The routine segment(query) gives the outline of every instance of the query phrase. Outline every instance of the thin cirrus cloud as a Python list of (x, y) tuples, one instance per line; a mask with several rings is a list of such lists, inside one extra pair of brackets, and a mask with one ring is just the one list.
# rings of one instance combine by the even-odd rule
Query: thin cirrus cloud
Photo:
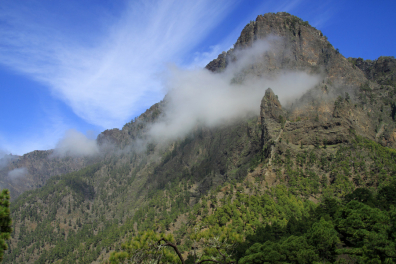
[(159, 74), (164, 68), (164, 63), (178, 61), (198, 43), (227, 15), (234, 5), (232, 1), (173, 1), (161, 0), (159, 1), (146, 1), (128, 2), (119, 19), (113, 19), (111, 25), (107, 25), (89, 42), (85, 37), (83, 42), (76, 36), (70, 35), (57, 24), (51, 26), (51, 19), (56, 19), (56, 14), (44, 19), (32, 14), (32, 10), (8, 3), (7, 8), (0, 9), (0, 62), (6, 66), (24, 74), (48, 86), (53, 94), (70, 106), (75, 114), (89, 123), (105, 128), (118, 127), (130, 118), (161, 99), (164, 95)]

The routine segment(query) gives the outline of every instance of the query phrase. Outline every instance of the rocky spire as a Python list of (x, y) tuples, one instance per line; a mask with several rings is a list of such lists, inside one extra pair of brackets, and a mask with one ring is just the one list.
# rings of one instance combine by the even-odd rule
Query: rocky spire
[(267, 119), (270, 118), (280, 121), (280, 116), (285, 117), (285, 113), (279, 101), (277, 96), (274, 93), (271, 88), (268, 88), (265, 93), (264, 97), (262, 99), (260, 109), (260, 114), (261, 118)]

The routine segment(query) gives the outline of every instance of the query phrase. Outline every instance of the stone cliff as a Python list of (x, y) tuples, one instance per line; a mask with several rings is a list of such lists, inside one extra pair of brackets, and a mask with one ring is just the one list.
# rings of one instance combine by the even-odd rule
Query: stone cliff
[(305, 94), (291, 106), (287, 106), (285, 117), (292, 122), (285, 130), (286, 138), (296, 144), (302, 141), (311, 145), (318, 141), (326, 140), (332, 143), (347, 142), (350, 137), (350, 131), (354, 131), (362, 136), (376, 140), (387, 146), (396, 146), (394, 140), (396, 133), (394, 126), (396, 88), (392, 87), (395, 79), (395, 59), (388, 57), (382, 57), (375, 62), (358, 59), (345, 59), (337, 49), (332, 46), (321, 32), (295, 16), (282, 12), (277, 14), (271, 13), (257, 16), (256, 21), (251, 22), (244, 28), (233, 49), (221, 54), (205, 67), (209, 70), (215, 72), (222, 72), (231, 63), (238, 59), (235, 55), (238, 51), (252, 46), (255, 41), (266, 39), (272, 47), (262, 55), (258, 55), (259, 59), (240, 73), (238, 77), (241, 82), (250, 76), (267, 77), (273, 77), (286, 70), (301, 71), (322, 76), (322, 82)]

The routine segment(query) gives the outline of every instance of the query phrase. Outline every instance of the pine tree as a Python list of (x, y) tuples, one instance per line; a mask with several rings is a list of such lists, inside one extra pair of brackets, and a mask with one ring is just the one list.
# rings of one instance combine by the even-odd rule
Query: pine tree
[(7, 243), (4, 241), (10, 239), (10, 235), (12, 231), (11, 225), (12, 223), (10, 216), (10, 197), (9, 190), (5, 189), (4, 188), (0, 194), (0, 261), (3, 259), (4, 251), (8, 249)]

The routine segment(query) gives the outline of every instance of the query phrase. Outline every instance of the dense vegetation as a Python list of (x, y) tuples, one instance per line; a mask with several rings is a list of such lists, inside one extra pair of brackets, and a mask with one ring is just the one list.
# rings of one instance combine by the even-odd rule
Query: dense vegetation
[(7, 189), (3, 189), (0, 194), (0, 261), (3, 259), (4, 251), (8, 249), (8, 244), (7, 246), (6, 240), (10, 240), (10, 234), (12, 231), (12, 227), (11, 229), (12, 224), (10, 216), (10, 197), (9, 192)]
[[(277, 221), (270, 224), (258, 224), (256, 230), (242, 241), (237, 229), (216, 227), (219, 230), (203, 231), (199, 235), (191, 234), (195, 245), (201, 241), (205, 240), (200, 256), (190, 255), (184, 263), (194, 263), (204, 260), (214, 260), (218, 263), (230, 263), (235, 260), (242, 264), (247, 263), (311, 263), (316, 262), (333, 263), (393, 263), (396, 259), (396, 212), (395, 208), (396, 200), (396, 181), (391, 185), (381, 188), (375, 196), (368, 188), (359, 188), (341, 200), (333, 198), (324, 198), (322, 202), (310, 210), (308, 214), (298, 217), (292, 214), (285, 225), (283, 221)], [(160, 260), (164, 263), (175, 263), (181, 261), (172, 249), (166, 248), (162, 241), (175, 243), (173, 236), (159, 235), (149, 231), (134, 237), (130, 242), (123, 245), (124, 252), (113, 253), (110, 259), (110, 263), (119, 263), (129, 259), (145, 262), (154, 259)]]
[[(12, 213), (15, 220), (13, 236), (17, 243), (12, 243), (5, 258), (6, 262), (63, 263), (91, 263), (95, 261), (117, 261), (117, 256), (127, 258), (130, 253), (121, 247), (124, 242), (138, 239), (147, 232), (157, 235), (167, 234), (182, 253), (187, 263), (212, 258), (221, 259), (222, 255), (217, 251), (210, 250), (215, 243), (220, 243), (219, 249), (228, 262), (239, 260), (249, 264), (249, 256), (277, 249), (294, 254), (289, 248), (297, 243), (302, 251), (313, 252), (312, 260), (337, 260), (337, 256), (360, 257), (363, 262), (372, 255), (358, 248), (369, 246), (363, 243), (368, 239), (352, 244), (357, 246), (355, 252), (346, 250), (352, 247), (345, 238), (348, 234), (341, 225), (345, 210), (352, 210), (354, 216), (361, 212), (374, 212), (384, 219), (378, 232), (389, 232), (382, 237), (387, 244), (394, 243), (392, 197), (396, 172), (396, 151), (356, 135), (354, 131), (350, 131), (350, 142), (337, 144), (294, 145), (284, 140), (270, 143), (274, 148), (271, 168), (267, 168), (270, 153), (264, 147), (262, 151), (249, 153), (247, 142), (257, 143), (256, 136), (252, 136), (255, 126), (250, 121), (243, 125), (236, 126), (235, 130), (226, 127), (209, 137), (204, 134), (193, 140), (187, 139), (179, 142), (170, 150), (164, 152), (160, 163), (150, 163), (144, 154), (127, 153), (105, 162), (92, 165), (80, 171), (52, 178), (43, 188), (25, 193), (12, 204)], [(250, 157), (236, 163), (244, 166), (232, 167), (229, 160), (223, 163), (221, 153), (210, 156), (197, 156), (197, 163), (181, 172), (174, 172), (177, 164), (184, 163), (187, 153), (196, 153), (205, 146), (220, 149), (238, 148), (241, 157)], [(333, 240), (330, 253), (318, 253), (313, 242), (314, 226), (327, 228)], [(208, 182), (205, 189), (197, 189), (195, 173), (207, 173), (211, 179), (219, 179), (222, 168), (228, 168), (220, 183)], [(168, 184), (151, 184), (156, 178), (146, 180), (142, 176), (142, 171), (160, 173), (168, 178)], [(371, 198), (366, 202), (359, 198), (362, 205), (354, 203), (351, 194), (357, 196), (355, 188), (363, 188), (362, 193)], [(329, 200), (338, 210), (328, 216), (317, 209), (328, 206)], [(261, 240), (257, 238), (264, 231), (280, 233), (273, 238)], [(279, 260), (293, 263), (292, 256), (282, 252)], [(240, 141), (229, 141), (226, 135), (230, 138), (240, 135)], [(387, 255), (377, 256), (391, 258), (393, 253), (386, 248)], [(168, 248), (166, 255), (174, 260), (169, 254), (175, 254)], [(271, 171), (270, 175), (263, 175), (262, 170)], [(218, 143), (212, 145), (206, 141)], [(315, 203), (322, 200), (319, 206)]]
[[(166, 233), (173, 234), (175, 243), (188, 261), (192, 261), (192, 248), (198, 248), (196, 253), (201, 259), (210, 258), (217, 255), (205, 249), (215, 237), (225, 234), (228, 242), (223, 245), (228, 251), (230, 261), (240, 259), (248, 263), (249, 256), (277, 248), (285, 250), (295, 243), (306, 246), (300, 250), (315, 251), (314, 259), (323, 259), (324, 254), (329, 261), (335, 259), (336, 255), (359, 255), (363, 259), (375, 253), (357, 253), (367, 240), (353, 242), (358, 251), (347, 251), (351, 246), (348, 241), (348, 231), (342, 227), (351, 212), (358, 217), (362, 212), (376, 214), (379, 218), (373, 218), (373, 225), (382, 224), (372, 235), (389, 233), (382, 238), (388, 244), (394, 242), (393, 212), (396, 165), (396, 151), (355, 135), (351, 131), (351, 143), (332, 145), (297, 147), (284, 141), (276, 143), (271, 167), (276, 181), (271, 184), (258, 172), (266, 166), (268, 158), (265, 151), (257, 153), (248, 164), (251, 172), (247, 177), (231, 177), (223, 183), (195, 198), (192, 191), (196, 185), (192, 176), (196, 167), (181, 173), (167, 184), (148, 191), (142, 198), (130, 195), (145, 184), (137, 185), (139, 178), (138, 172), (144, 167), (154, 169), (142, 160), (137, 166), (132, 168), (114, 160), (106, 163), (107, 173), (102, 174), (104, 168), (99, 164), (90, 166), (83, 170), (53, 178), (41, 189), (24, 193), (12, 206), (13, 216), (17, 221), (12, 235), (18, 239), (18, 244), (12, 244), (5, 261), (45, 263), (91, 263), (98, 259), (107, 260), (111, 251), (122, 252), (122, 241), (131, 241), (143, 232), (151, 230), (156, 234)], [(313, 247), (313, 226), (323, 226), (332, 231), (335, 247), (330, 253), (319, 254)], [(177, 162), (180, 153), (193, 141), (180, 142), (179, 148), (175, 148), (168, 161)], [(117, 160), (140, 160), (133, 153)], [(269, 239), (262, 237), (262, 230), (268, 230)], [(318, 206), (313, 201), (320, 198), (326, 199)], [(291, 262), (291, 256), (280, 254)], [(280, 233), (271, 239), (271, 232)], [(329, 200), (333, 209), (319, 209), (329, 207)], [(366, 201), (361, 198), (363, 194), (367, 196)]]
[(333, 263), (394, 263), (396, 259), (396, 181), (391, 185), (381, 188), (375, 196), (368, 188), (359, 188), (341, 200), (326, 197), (315, 209), (310, 212), (309, 216), (298, 219), (292, 216), (285, 226), (275, 223), (271, 225), (260, 226), (253, 235), (247, 236), (246, 240), (236, 248), (236, 255), (240, 264), (249, 263), (310, 263), (314, 262)]
[[(230, 183), (218, 188), (202, 198), (186, 216), (188, 220), (187, 225), (180, 227), (172, 239), (182, 252), (190, 252), (185, 263), (194, 263), (199, 261), (213, 259), (222, 264), (237, 260), (241, 263), (312, 263), (316, 261), (330, 263), (347, 263), (352, 260), (356, 263), (393, 263), (396, 256), (395, 245), (396, 239), (395, 212), (396, 196), (396, 151), (382, 146), (377, 143), (355, 136), (355, 140), (350, 144), (340, 144), (334, 154), (325, 152), (335, 146), (330, 146), (302, 151), (293, 158), (290, 153), (276, 159), (278, 173), (279, 183), (269, 188), (260, 178)], [(150, 235), (166, 232), (166, 228), (159, 227), (154, 230), (145, 224), (147, 220), (151, 223), (161, 218), (160, 214), (156, 216), (155, 210), (147, 208), (148, 212), (139, 217), (142, 228), (140, 232), (135, 232), (123, 246), (124, 251), (114, 252), (109, 260), (113, 263), (118, 263), (135, 256), (137, 247), (143, 255), (142, 236), (146, 244)], [(158, 258), (158, 251), (156, 238), (152, 238), (150, 251), (151, 257)], [(171, 249), (167, 249), (166, 254), (162, 253), (164, 263), (169, 259), (178, 259)], [(309, 196), (322, 194), (321, 202), (317, 204), (310, 201)], [(320, 168), (331, 176), (321, 178), (315, 173)], [(217, 248), (212, 245), (215, 238), (219, 244)], [(196, 254), (191, 253), (191, 248), (196, 249)], [(221, 255), (217, 250), (224, 251)], [(295, 171), (296, 166), (301, 171)], [(222, 255), (228, 255), (225, 260)]]

